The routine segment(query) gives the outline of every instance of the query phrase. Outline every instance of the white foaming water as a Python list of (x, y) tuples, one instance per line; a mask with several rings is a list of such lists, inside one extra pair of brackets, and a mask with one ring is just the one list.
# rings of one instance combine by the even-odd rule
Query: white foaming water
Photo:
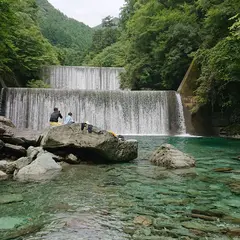
[(185, 134), (184, 119), (181, 100), (175, 91), (113, 91), (79, 90), (49, 89), (36, 89), (10, 88), (6, 90), (6, 106), (5, 108), (6, 116), (11, 119), (16, 126), (21, 129), (26, 128), (37, 130), (41, 130), (49, 125), (49, 118), (54, 107), (58, 107), (63, 115), (65, 117), (70, 110), (76, 122), (83, 122), (88, 121), (92, 124), (104, 129), (113, 131), (119, 134), (142, 134), (154, 135), (159, 134), (163, 135), (178, 134)]
[(179, 131), (180, 131), (182, 135), (185, 135), (186, 133), (186, 128), (185, 119), (184, 115), (183, 106), (180, 94), (178, 93), (176, 93), (177, 102), (178, 108), (177, 107), (178, 115), (179, 119), (178, 119), (180, 127)]
[(49, 84), (52, 88), (63, 89), (72, 89), (95, 90), (120, 90), (120, 86), (119, 82), (120, 73), (125, 70), (122, 68), (115, 68), (93, 67), (85, 67), (79, 66), (75, 67), (71, 66), (51, 66), (43, 69), (43, 80)]

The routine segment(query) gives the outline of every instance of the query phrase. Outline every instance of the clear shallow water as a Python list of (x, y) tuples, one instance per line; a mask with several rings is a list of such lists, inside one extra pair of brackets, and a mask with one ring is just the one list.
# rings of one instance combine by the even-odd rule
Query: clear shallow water
[[(239, 192), (234, 191), (230, 184), (234, 183), (240, 185), (240, 161), (231, 159), (240, 155), (240, 141), (227, 139), (168, 137), (158, 136), (146, 137), (134, 136), (139, 142), (139, 158), (132, 163), (113, 165), (87, 165), (71, 166), (63, 171), (58, 178), (46, 183), (35, 183), (25, 184), (11, 181), (0, 183), (0, 194), (21, 193), (24, 199), (22, 202), (0, 205), (0, 217), (22, 217), (26, 219), (26, 225), (43, 223), (42, 229), (37, 232), (19, 239), (36, 240), (60, 240), (101, 239), (106, 240), (115, 239), (120, 240), (129, 239), (154, 240), (161, 239), (232, 239), (225, 234), (227, 228), (239, 228), (240, 220), (240, 205)], [(157, 147), (166, 142), (172, 144), (181, 150), (194, 156), (197, 161), (196, 171), (166, 171), (149, 163), (148, 158)], [(224, 218), (211, 222), (189, 217), (192, 209), (205, 210), (224, 213)], [(233, 168), (236, 173), (229, 173), (213, 172), (215, 168)], [(144, 216), (144, 223), (139, 224), (139, 216)], [(11, 232), (1, 232), (2, 238)], [(195, 223), (194, 227), (188, 226)], [(196, 230), (188, 230), (192, 227)]]

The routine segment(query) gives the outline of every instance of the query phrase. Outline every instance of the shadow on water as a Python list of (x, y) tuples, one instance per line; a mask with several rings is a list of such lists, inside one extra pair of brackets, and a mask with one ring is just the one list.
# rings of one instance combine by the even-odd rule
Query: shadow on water
[[(47, 239), (56, 240), (102, 239), (106, 240), (143, 239), (149, 240), (158, 239), (227, 239), (237, 233), (232, 229), (239, 229), (240, 219), (240, 174), (239, 161), (233, 158), (240, 155), (240, 142), (232, 140), (215, 138), (198, 138), (151, 136), (146, 137), (134, 136), (139, 142), (139, 158), (131, 163), (108, 165), (79, 165), (67, 167), (57, 178), (51, 181), (42, 183), (31, 183), (27, 184), (9, 181), (0, 183), (1, 196), (14, 193), (23, 195), (23, 200), (19, 202), (14, 202), (7, 204), (0, 204), (0, 218), (7, 217), (27, 219), (21, 223), (17, 229), (4, 231), (0, 226), (0, 232), (2, 236), (19, 231), (30, 223), (35, 226), (39, 224), (45, 225), (40, 229), (36, 228), (36, 232), (31, 232), (23, 238), (29, 240), (43, 240)], [(194, 156), (197, 162), (196, 169), (186, 170), (168, 171), (150, 164), (147, 160), (153, 151), (163, 143), (169, 143), (181, 150)], [(196, 217), (193, 213), (195, 210), (208, 216), (208, 220)], [(234, 170), (228, 173), (213, 171), (217, 168), (230, 168)], [(125, 138), (132, 138), (130, 135)]]

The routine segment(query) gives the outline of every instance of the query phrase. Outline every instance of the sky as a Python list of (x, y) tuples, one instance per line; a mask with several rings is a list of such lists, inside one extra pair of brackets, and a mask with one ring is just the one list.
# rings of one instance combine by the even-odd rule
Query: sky
[(118, 17), (120, 10), (120, 9), (124, 4), (124, 0), (48, 0), (55, 8), (60, 10), (62, 12), (69, 17), (73, 18), (88, 25), (92, 27), (96, 26), (100, 24), (102, 19), (107, 16), (110, 15), (114, 17)]

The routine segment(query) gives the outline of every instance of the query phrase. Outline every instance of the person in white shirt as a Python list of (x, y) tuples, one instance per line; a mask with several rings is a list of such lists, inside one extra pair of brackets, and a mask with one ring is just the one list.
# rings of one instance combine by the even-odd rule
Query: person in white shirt
[(73, 113), (69, 112), (67, 117), (65, 118), (64, 123), (65, 124), (70, 124), (74, 123), (72, 116), (72, 114)]

